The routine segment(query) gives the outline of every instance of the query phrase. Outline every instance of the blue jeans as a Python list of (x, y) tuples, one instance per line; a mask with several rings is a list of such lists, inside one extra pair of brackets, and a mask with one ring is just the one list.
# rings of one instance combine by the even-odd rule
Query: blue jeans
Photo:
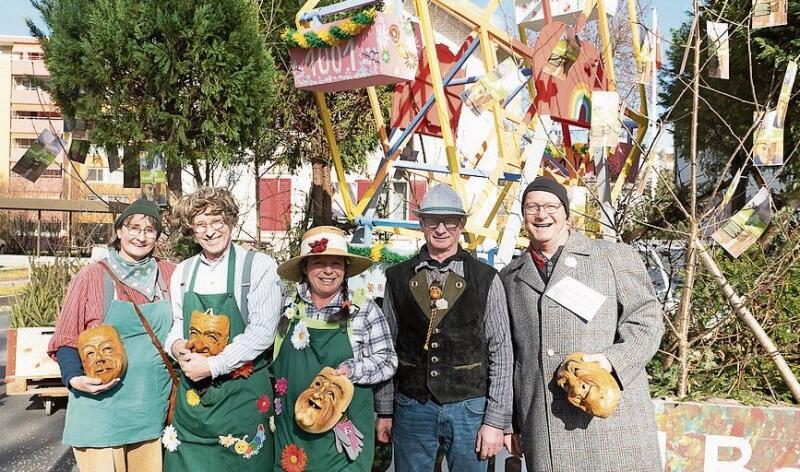
[(454, 472), (486, 472), (488, 461), (480, 460), (475, 450), (478, 432), (482, 424), (486, 402), (486, 397), (479, 397), (455, 403), (439, 404), (431, 400), (424, 404), (402, 394), (397, 393), (395, 399), (393, 430), (394, 462), (396, 472), (433, 472), (437, 450), (441, 444), (446, 454), (448, 469)]

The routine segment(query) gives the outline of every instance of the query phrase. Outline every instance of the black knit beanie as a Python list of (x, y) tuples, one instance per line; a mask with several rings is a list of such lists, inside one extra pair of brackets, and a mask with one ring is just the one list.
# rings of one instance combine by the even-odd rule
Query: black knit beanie
[(162, 216), (156, 204), (144, 198), (140, 198), (129, 205), (125, 208), (115, 221), (114, 226), (114, 230), (119, 229), (127, 218), (135, 214), (141, 214), (152, 217), (155, 221), (156, 230), (160, 234), (162, 231)]
[(537, 176), (526, 188), (522, 196), (522, 209), (524, 214), (525, 201), (528, 193), (532, 191), (538, 191), (547, 192), (555, 195), (560, 201), (562, 203), (568, 219), (570, 215), (569, 202), (567, 191), (565, 187), (550, 177), (542, 176)]

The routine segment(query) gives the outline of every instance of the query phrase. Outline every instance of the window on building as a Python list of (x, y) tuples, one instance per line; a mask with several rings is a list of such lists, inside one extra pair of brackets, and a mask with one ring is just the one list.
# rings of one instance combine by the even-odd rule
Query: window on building
[(86, 181), (94, 181), (96, 182), (104, 180), (104, 170), (106, 169), (100, 168), (87, 168)]
[(60, 169), (48, 169), (44, 170), (40, 177), (45, 178), (61, 178), (63, 174), (62, 173), (62, 169), (58, 168)]
[(114, 202), (129, 203), (130, 201), (129, 197), (125, 195), (103, 194), (99, 196), (89, 191), (83, 196), (86, 200), (95, 201), (99, 201), (101, 197), (104, 201), (109, 202)]
[(35, 91), (41, 89), (49, 83), (50, 79), (42, 77), (18, 76), (14, 76), (14, 82), (16, 90), (22, 90)]
[(260, 229), (263, 231), (287, 231), (291, 223), (291, 179), (271, 178), (261, 178), (259, 182), (259, 189), (258, 196), (260, 204)]
[(56, 112), (34, 111), (24, 110), (18, 110), (13, 112), (12, 118), (33, 119), (51, 119), (58, 120), (62, 119), (61, 113)]
[(44, 60), (43, 52), (27, 51), (20, 51), (13, 54), (13, 60), (29, 60), (33, 61), (38, 60)]
[(31, 146), (37, 140), (34, 138), (15, 138), (14, 141), (14, 147), (21, 148), (27, 148)]

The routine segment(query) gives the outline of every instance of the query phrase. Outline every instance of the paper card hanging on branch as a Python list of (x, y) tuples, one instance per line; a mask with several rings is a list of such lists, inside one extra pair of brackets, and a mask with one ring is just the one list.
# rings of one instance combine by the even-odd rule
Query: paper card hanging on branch
[(728, 28), (728, 24), (717, 22), (707, 21), (706, 24), (707, 31), (709, 62), (708, 61), (709, 76), (714, 78), (725, 79), (729, 79), (729, 60), (730, 52)]
[(651, 41), (650, 34), (647, 34), (640, 48), (639, 56), (636, 61), (637, 69), (637, 83), (642, 84), (648, 84), (651, 82), (654, 51), (651, 45)]
[[(770, 110), (765, 113), (753, 135), (754, 144), (753, 149), (753, 163), (757, 166), (779, 166), (783, 164), (783, 152), (784, 128), (777, 126), (777, 110)], [(758, 120), (758, 114), (756, 114), (756, 120)]]
[(159, 151), (154, 151), (145, 153), (140, 156), (140, 183), (143, 197), (151, 201), (159, 206), (167, 206), (166, 164), (163, 154)]
[(581, 44), (572, 27), (567, 26), (550, 55), (543, 69), (545, 73), (556, 77), (562, 80), (566, 79), (567, 73), (575, 62), (580, 54)]
[(788, 6), (788, 0), (753, 0), (752, 29), (777, 26), (786, 25), (788, 21), (788, 16), (787, 12)]
[(122, 161), (123, 167), (123, 188), (140, 188), (140, 146), (127, 146), (123, 146), (123, 157)]
[[(621, 173), (630, 153), (634, 147), (634, 143), (618, 142), (613, 154), (608, 155), (609, 177), (611, 181), (616, 181)], [(637, 155), (628, 172), (626, 178), (626, 182), (631, 184), (635, 183), (638, 175), (640, 159), (641, 155)]]
[(414, 79), (417, 70), (418, 54), (411, 22), (396, 16), (378, 12), (374, 16), (373, 23), (365, 27), (363, 31), (347, 40), (336, 41), (338, 27), (340, 31), (348, 29), (345, 23), (352, 20), (346, 19), (307, 30), (321, 38), (331, 40), (333, 46), (326, 43), (320, 47), (290, 47), (291, 68), (296, 88), (304, 90), (326, 92), (331, 92), (391, 84)]
[(65, 117), (64, 122), (64, 130), (65, 138), (68, 143), (67, 155), (70, 160), (84, 164), (91, 147), (91, 125), (85, 120), (73, 117)]
[[(541, 0), (515, 0), (515, 15), (517, 24), (531, 29), (538, 32), (544, 27), (544, 13)], [(570, 25), (574, 25), (577, 21), (578, 15), (582, 13), (587, 4), (587, 0), (550, 0), (549, 4), (551, 15), (554, 21)], [(615, 13), (618, 6), (618, 0), (604, 0), (606, 14), (610, 19)], [(594, 8), (589, 18), (590, 22), (598, 18), (597, 8)]]
[(729, 187), (724, 194), (719, 206), (713, 211), (703, 229), (705, 236), (710, 236), (719, 229), (720, 225), (731, 217), (732, 211), (732, 200), (737, 189), (745, 166), (742, 166), (734, 176)]
[(586, 222), (588, 195), (588, 189), (584, 186), (579, 186), (569, 186), (567, 190), (569, 201), (570, 217), (569, 222), (572, 228), (578, 231), (583, 231), (585, 227)]
[(620, 116), (620, 98), (618, 93), (614, 91), (593, 91), (591, 98), (591, 114), (590, 145), (593, 149), (607, 147), (616, 148), (619, 141), (619, 135), (621, 131), (622, 123)]
[(492, 73), (485, 75), (461, 94), (461, 98), (464, 102), (476, 116), (490, 108), (492, 103), (496, 103), (501, 107), (505, 105), (505, 100), (509, 97), (530, 78), (530, 71), (519, 69), (511, 57), (507, 57)]
[(109, 172), (114, 172), (119, 169), (121, 164), (119, 154), (119, 147), (113, 145), (106, 148), (106, 156), (107, 156)]
[(768, 188), (762, 187), (756, 195), (740, 210), (710, 236), (718, 243), (733, 257), (737, 258), (759, 239), (766, 229), (771, 220), (771, 196)]
[(49, 129), (44, 129), (39, 135), (36, 140), (13, 167), (12, 171), (32, 182), (36, 182), (43, 172), (54, 162), (56, 158), (66, 147), (66, 143), (60, 139)]
[(794, 61), (790, 61), (787, 66), (778, 101), (776, 112), (776, 125), (781, 128), (783, 128), (786, 113), (797, 71), (797, 63)]

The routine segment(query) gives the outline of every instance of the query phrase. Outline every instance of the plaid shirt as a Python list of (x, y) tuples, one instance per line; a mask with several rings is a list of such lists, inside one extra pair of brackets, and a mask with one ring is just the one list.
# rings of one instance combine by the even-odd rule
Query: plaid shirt
[[(351, 307), (351, 321), (352, 335), (350, 341), (354, 357), (343, 362), (350, 372), (349, 378), (354, 384), (365, 385), (373, 385), (392, 378), (397, 368), (398, 362), (389, 326), (382, 311), (373, 300), (368, 298), (358, 309), (355, 304)], [(312, 301), (306, 283), (297, 284), (297, 295), (305, 302), (307, 318), (326, 321), (341, 309), (343, 300), (341, 292), (334, 297), (329, 304), (318, 310)], [(284, 312), (295, 300), (295, 295), (286, 295), (283, 302)], [(353, 293), (351, 289), (349, 297), (352, 301)]]

